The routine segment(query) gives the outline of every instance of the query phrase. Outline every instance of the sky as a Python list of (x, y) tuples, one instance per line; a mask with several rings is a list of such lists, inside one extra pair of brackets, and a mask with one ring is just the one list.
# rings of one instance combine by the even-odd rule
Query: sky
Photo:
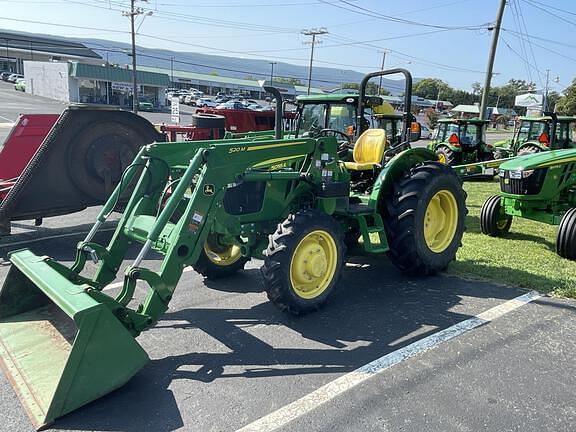
[[(380, 69), (384, 51), (386, 68), (404, 67), (420, 78), (432, 77), (442, 79), (454, 87), (470, 91), (472, 82), (483, 82), (492, 34), (489, 28), (494, 22), (500, 0), (413, 0), (409, 2), (377, 0), (150, 0), (138, 0), (136, 4), (152, 14), (138, 17), (137, 45), (146, 47), (276, 61), (307, 65), (310, 53), (309, 38), (301, 31), (324, 28), (328, 33), (318, 37), (321, 42), (316, 45), (314, 64), (339, 69), (352, 69), (364, 73)], [(494, 69), (493, 85), (502, 85), (512, 78), (533, 81), (538, 89), (545, 88), (548, 68), (550, 90), (562, 91), (576, 76), (576, 42), (572, 36), (576, 30), (576, 3), (572, 0), (507, 0)], [(76, 37), (83, 37), (130, 42), (129, 19), (121, 14), (129, 4), (129, 0), (0, 0), (0, 29)]]

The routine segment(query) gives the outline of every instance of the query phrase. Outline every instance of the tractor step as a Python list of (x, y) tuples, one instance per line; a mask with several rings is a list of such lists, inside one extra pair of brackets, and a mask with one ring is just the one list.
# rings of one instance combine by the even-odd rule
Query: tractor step
[(357, 215), (357, 220), (359, 225), (365, 251), (371, 253), (383, 253), (388, 250), (388, 246), (382, 218), (378, 213), (372, 213), (369, 215)]

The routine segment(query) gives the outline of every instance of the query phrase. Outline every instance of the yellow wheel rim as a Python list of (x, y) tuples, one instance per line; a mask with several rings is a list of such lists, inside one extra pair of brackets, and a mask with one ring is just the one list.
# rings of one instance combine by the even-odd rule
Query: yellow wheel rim
[(438, 161), (444, 164), (446, 164), (446, 158), (444, 154), (443, 153), (439, 153), (438, 156)]
[(216, 265), (221, 266), (228, 266), (233, 264), (239, 260), (242, 256), (240, 247), (233, 245), (220, 245), (214, 235), (210, 235), (204, 245), (204, 252), (209, 260)]
[(441, 190), (434, 195), (428, 204), (424, 219), (424, 235), (427, 246), (433, 252), (440, 253), (447, 249), (454, 238), (458, 223), (458, 208), (456, 200), (452, 192), (445, 190)]
[(506, 220), (508, 219), (501, 219), (496, 222), (497, 229), (501, 230), (505, 229), (506, 226), (508, 221)]
[(338, 256), (337, 246), (333, 238), (328, 232), (321, 230), (315, 230), (306, 235), (297, 246), (293, 253), (290, 265), (290, 282), (296, 294), (300, 297), (306, 299), (312, 299), (317, 297), (323, 293), (328, 287), (332, 281), (336, 271)]

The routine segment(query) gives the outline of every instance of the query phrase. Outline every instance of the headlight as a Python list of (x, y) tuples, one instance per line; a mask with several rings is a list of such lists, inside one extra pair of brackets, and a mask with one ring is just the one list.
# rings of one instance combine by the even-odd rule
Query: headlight
[(522, 171), (522, 178), (526, 178), (530, 176), (534, 173), (534, 172), (533, 168), (532, 170), (528, 170)]
[(509, 178), (512, 179), (521, 179), (522, 177), (522, 171), (518, 170), (514, 171), (509, 171)]
[(503, 170), (500, 170), (498, 174), (500, 178), (501, 177), (505, 177), (505, 172), (507, 171)]

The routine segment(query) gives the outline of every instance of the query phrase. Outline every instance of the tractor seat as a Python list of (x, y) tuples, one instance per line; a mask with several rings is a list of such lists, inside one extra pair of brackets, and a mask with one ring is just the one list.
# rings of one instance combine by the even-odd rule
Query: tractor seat
[(358, 138), (354, 146), (353, 153), (354, 162), (345, 162), (344, 164), (347, 169), (353, 171), (361, 171), (372, 170), (379, 167), (381, 165), (386, 144), (386, 133), (384, 129), (368, 129)]

